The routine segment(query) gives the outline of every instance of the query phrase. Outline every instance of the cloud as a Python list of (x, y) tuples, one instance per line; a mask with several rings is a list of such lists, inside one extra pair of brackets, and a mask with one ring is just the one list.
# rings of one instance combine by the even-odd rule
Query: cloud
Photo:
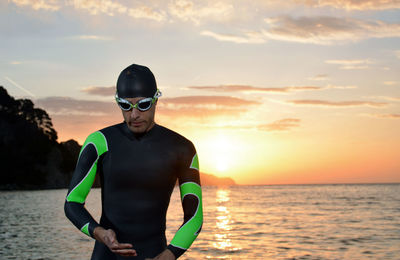
[(362, 114), (360, 115), (366, 116), (378, 118), (383, 118), (396, 119), (400, 119), (400, 114), (374, 114), (371, 113), (367, 114)]
[(268, 124), (252, 124), (247, 121), (233, 120), (229, 121), (223, 120), (225, 121), (214, 121), (192, 122), (191, 125), (193, 127), (197, 127), (215, 129), (222, 129), (239, 130), (237, 131), (244, 130), (253, 130), (264, 131), (275, 132), (288, 131), (294, 128), (299, 127), (301, 120), (296, 118), (286, 118), (278, 120)]
[(398, 50), (396, 51), (395, 52), (396, 57), (400, 59), (400, 50)]
[(35, 10), (39, 10), (42, 9), (48, 11), (55, 11), (59, 10), (61, 6), (57, 0), (9, 0), (9, 2), (12, 2), (18, 6), (28, 6)]
[(328, 75), (326, 74), (319, 74), (313, 77), (309, 77), (308, 79), (310, 80), (317, 81), (324, 81), (329, 79)]
[(321, 87), (322, 86), (291, 86), (276, 88), (278, 87), (257, 87), (249, 85), (220, 85), (218, 86), (189, 86), (185, 88), (189, 89), (202, 90), (206, 91), (221, 92), (236, 92), (249, 93), (253, 92), (258, 93), (286, 93), (304, 91), (322, 90), (329, 89), (351, 89), (358, 88), (355, 86), (345, 86), (329, 85)]
[[(18, 6), (31, 6), (34, 10), (43, 9), (54, 11), (70, 6), (76, 10), (82, 10), (87, 12), (92, 15), (98, 15), (102, 14), (112, 16), (123, 14), (138, 19), (150, 19), (159, 22), (167, 20), (169, 18), (173, 19), (175, 18), (181, 21), (189, 21), (199, 25), (203, 20), (207, 19), (207, 21), (212, 20), (221, 21), (229, 19), (232, 15), (234, 10), (232, 4), (225, 1), (204, 1), (176, 0), (172, 1), (167, 5), (161, 1), (144, 2), (136, 1), (92, 0), (72, 0), (68, 1), (52, 0), (10, 0)], [(165, 10), (158, 10), (159, 6)], [(157, 5), (157, 8), (152, 7)]]
[(13, 65), (19, 65), (24, 63), (21, 61), (11, 61), (10, 64)]
[(256, 87), (248, 85), (221, 85), (217, 86), (190, 86), (186, 88), (193, 89), (210, 91), (221, 92), (227, 92), (225, 91), (234, 92), (258, 92), (260, 93), (267, 92), (284, 93), (296, 91), (318, 90), (322, 89), (322, 87), (314, 86), (291, 86), (287, 87), (277, 88)]
[(113, 16), (117, 13), (126, 13), (128, 8), (125, 6), (115, 1), (109, 0), (104, 0), (100, 1), (96, 0), (74, 0), (69, 3), (76, 9), (80, 9), (87, 10), (90, 14), (95, 15), (102, 13), (109, 15), (109, 16)]
[(113, 16), (117, 14), (125, 14), (132, 17), (137, 19), (141, 19), (141, 18), (154, 20), (159, 22), (165, 20), (166, 16), (165, 12), (161, 11), (157, 11), (153, 8), (149, 6), (142, 4), (138, 6), (133, 7), (129, 7), (120, 3), (116, 1), (108, 0), (104, 0), (100, 1), (96, 0), (73, 0), (70, 4), (76, 9), (86, 10), (92, 15), (105, 14), (109, 16)]
[(228, 3), (220, 1), (202, 1), (195, 3), (194, 1), (184, 0), (176, 0), (169, 3), (168, 8), (170, 15), (184, 21), (191, 21), (198, 25), (202, 20), (206, 19), (223, 20), (228, 19), (234, 10), (232, 5)]
[(88, 40), (105, 41), (110, 41), (114, 39), (111, 37), (95, 35), (77, 35), (75, 36), (67, 37), (71, 39), (82, 40)]
[[(60, 140), (66, 140), (72, 137), (76, 138), (82, 143), (88, 134), (105, 126), (123, 122), (123, 118), (120, 110), (114, 102), (75, 99), (70, 97), (48, 97), (33, 100), (36, 106), (43, 108), (48, 112), (53, 121), (55, 128), (61, 131), (59, 135)], [(224, 96), (195, 96), (189, 97), (185, 97), (167, 98), (159, 99), (156, 109), (156, 118), (157, 122), (163, 122), (169, 125), (194, 124), (206, 125), (220, 119), (227, 120), (227, 118), (236, 119), (245, 113), (251, 110), (253, 105), (259, 105), (260, 103), (243, 99)]]
[(240, 36), (232, 34), (227, 34), (217, 33), (207, 30), (203, 30), (200, 34), (204, 36), (209, 36), (219, 41), (224, 41), (238, 43), (244, 43), (257, 44), (264, 43), (267, 41), (266, 40), (261, 33), (257, 32), (245, 32), (243, 36)]
[(241, 30), (245, 32), (228, 33), (216, 32), (208, 30), (200, 32), (202, 35), (212, 37), (219, 41), (227, 41), (237, 43), (263, 43), (271, 40), (328, 45), (350, 43), (371, 38), (381, 38), (400, 37), (400, 23), (388, 23), (379, 20), (369, 21), (345, 17), (321, 16), (307, 17), (309, 16), (295, 17), (286, 15), (270, 18), (264, 18), (266, 27), (257, 31)]
[(262, 102), (247, 100), (245, 99), (227, 96), (180, 96), (182, 97), (164, 98), (159, 99), (157, 106), (157, 115), (162, 118), (167, 117), (176, 120), (183, 118), (189, 119), (193, 121), (206, 119), (208, 122), (214, 117), (237, 117), (244, 113), (249, 111), (254, 106), (260, 105)]
[(383, 107), (389, 104), (387, 103), (380, 102), (366, 101), (334, 101), (314, 100), (289, 100), (285, 102), (295, 105), (317, 106), (330, 107), (353, 107), (362, 106), (379, 107)]
[[(285, 93), (301, 91), (321, 90), (326, 89), (352, 89), (357, 87), (355, 86), (342, 86), (328, 85), (324, 87), (314, 86), (291, 86), (279, 88), (268, 88), (258, 87), (247, 85), (221, 85), (217, 86), (189, 86), (184, 88), (191, 89), (208, 91), (217, 92), (227, 92), (258, 93), (263, 93), (267, 92), (276, 93)], [(115, 93), (115, 86), (105, 87), (94, 86), (90, 86), (81, 89), (81, 91), (90, 95), (107, 96), (113, 96)], [(178, 99), (182, 99), (185, 97), (181, 97)], [(161, 98), (164, 100), (169, 98)]]
[[(173, 116), (177, 117), (182, 116), (197, 116), (234, 115), (247, 111), (253, 105), (259, 105), (262, 103), (255, 101), (251, 101), (239, 98), (226, 96), (183, 96), (185, 97), (165, 98), (159, 99), (157, 106), (160, 116)], [(46, 109), (51, 115), (60, 115), (81, 116), (85, 115), (92, 116), (112, 116), (116, 113), (120, 113), (118, 106), (113, 102), (89, 100), (81, 100), (68, 97), (48, 97), (35, 100), (35, 104)], [(93, 87), (86, 91), (103, 95), (103, 91), (107, 88), (99, 88)]]
[(270, 29), (263, 31), (264, 35), (270, 39), (288, 41), (319, 44), (324, 45), (329, 45), (339, 43), (355, 42), (363, 39), (372, 38), (377, 38), (400, 37), (400, 24), (396, 23), (392, 24), (377, 20), (373, 21), (366, 21), (353, 18), (324, 16), (308, 17), (300, 17), (296, 18), (288, 16), (281, 16), (274, 18), (268, 18), (264, 19)]
[(337, 9), (356, 10), (378, 10), (393, 9), (400, 8), (400, 1), (396, 0), (390, 1), (392, 0), (361, 0), (363, 1), (357, 0), (323, 0), (325, 1), (317, 0), (291, 0), (294, 2), (303, 4), (307, 6), (314, 7), (326, 7), (324, 6), (332, 7)]
[(81, 115), (87, 113), (96, 113), (90, 115), (110, 115), (118, 109), (116, 104), (112, 102), (108, 102), (88, 100), (81, 100), (68, 97), (47, 97), (35, 100), (35, 104), (46, 109), (49, 114), (54, 114), (61, 115), (59, 114), (70, 115)]
[(59, 140), (67, 140), (73, 138), (78, 140), (82, 144), (87, 136), (91, 133), (108, 125), (112, 125), (118, 123), (123, 122), (123, 117), (117, 105), (113, 102), (108, 102), (76, 99), (68, 97), (47, 97), (33, 100), (36, 106), (45, 109), (49, 114), (55, 128), (59, 134)]
[(107, 96), (112, 96), (115, 94), (116, 88), (115, 86), (106, 87), (102, 87), (90, 86), (88, 87), (82, 88), (81, 91), (90, 95)]
[(368, 69), (369, 67), (368, 65), (373, 63), (371, 60), (367, 59), (360, 59), (358, 60), (326, 60), (325, 63), (331, 64), (335, 64), (340, 65), (340, 69), (348, 70), (357, 69)]
[(248, 111), (248, 108), (238, 109), (240, 108), (233, 108), (221, 107), (217, 109), (213, 107), (206, 107), (208, 106), (200, 107), (196, 106), (188, 107), (180, 107), (172, 108), (168, 106), (159, 106), (156, 113), (158, 117), (167, 117), (176, 121), (184, 117), (184, 118), (192, 120), (201, 120), (206, 119), (209, 121), (214, 117), (237, 117), (244, 113)]
[(352, 85), (347, 86), (343, 86), (331, 85), (326, 85), (328, 86), (324, 87), (324, 89), (354, 89), (358, 87), (356, 86), (350, 86)]
[(301, 120), (300, 119), (292, 118), (286, 118), (284, 119), (278, 120), (273, 122), (273, 123), (261, 125), (257, 126), (258, 129), (264, 131), (287, 131), (293, 128), (301, 126), (299, 124)]
[(139, 6), (141, 7), (131, 8), (128, 11), (128, 15), (134, 18), (144, 18), (154, 20), (160, 22), (166, 19), (166, 15), (164, 11), (159, 11), (161, 12), (156, 11), (152, 8), (147, 6)]
[(165, 104), (176, 106), (176, 105), (193, 106), (213, 106), (211, 105), (220, 106), (235, 107), (240, 106), (257, 105), (262, 103), (256, 101), (252, 101), (234, 97), (224, 96), (183, 96), (181, 97), (167, 98), (159, 99), (160, 103)]
[(384, 96), (364, 96), (364, 98), (370, 98), (379, 99), (383, 99), (391, 101), (400, 101), (400, 97)]
[(387, 81), (383, 82), (384, 84), (385, 85), (389, 85), (390, 86), (399, 84), (399, 82), (395, 81)]

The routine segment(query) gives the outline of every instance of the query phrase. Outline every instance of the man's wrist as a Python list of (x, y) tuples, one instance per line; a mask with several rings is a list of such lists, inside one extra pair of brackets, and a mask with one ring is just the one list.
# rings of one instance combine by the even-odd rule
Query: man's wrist
[(99, 226), (98, 226), (94, 228), (93, 233), (93, 237), (98, 241), (104, 243), (102, 239), (102, 235), (101, 235), (104, 230), (105, 232), (105, 229), (103, 227)]
[(171, 252), (172, 252), (175, 257), (175, 259), (179, 258), (182, 254), (186, 252), (186, 250), (176, 247), (171, 244), (169, 244), (166, 249), (167, 249)]
[(176, 260), (174, 259), (178, 259), (177, 258), (174, 254), (170, 249), (166, 248), (165, 250), (170, 258)]

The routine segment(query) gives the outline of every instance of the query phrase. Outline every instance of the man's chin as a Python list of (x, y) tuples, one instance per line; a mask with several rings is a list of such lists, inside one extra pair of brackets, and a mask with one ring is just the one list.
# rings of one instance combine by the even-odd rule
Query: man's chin
[(148, 132), (150, 127), (151, 129), (153, 125), (154, 127), (154, 123), (149, 125), (145, 122), (144, 122), (140, 124), (135, 126), (133, 123), (127, 123), (129, 129), (135, 134), (142, 134), (147, 132), (147, 130)]
[(129, 129), (135, 134), (141, 134), (145, 132), (146, 128), (143, 126), (137, 127), (130, 125), (129, 124)]

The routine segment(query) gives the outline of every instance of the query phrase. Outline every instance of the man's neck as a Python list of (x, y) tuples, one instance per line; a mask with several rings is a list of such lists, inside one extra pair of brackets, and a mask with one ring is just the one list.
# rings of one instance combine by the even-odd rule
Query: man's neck
[(132, 132), (135, 137), (139, 139), (146, 135), (150, 130), (154, 128), (155, 124), (154, 120), (151, 125), (147, 130), (146, 128), (146, 131), (140, 133), (136, 133)]

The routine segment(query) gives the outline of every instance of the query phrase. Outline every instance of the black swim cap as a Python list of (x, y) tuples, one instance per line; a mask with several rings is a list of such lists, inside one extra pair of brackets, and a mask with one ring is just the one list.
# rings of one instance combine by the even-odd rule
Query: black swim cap
[(145, 97), (153, 97), (157, 90), (157, 86), (155, 78), (153, 74), (148, 67), (136, 64), (132, 64), (123, 70), (120, 74), (118, 78), (116, 87), (117, 91), (118, 97), (124, 98)]

